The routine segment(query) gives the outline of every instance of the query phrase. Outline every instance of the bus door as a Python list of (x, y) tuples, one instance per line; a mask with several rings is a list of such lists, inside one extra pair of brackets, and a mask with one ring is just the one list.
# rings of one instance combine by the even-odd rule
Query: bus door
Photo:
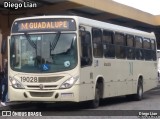
[(80, 26), (79, 34), (80, 44), (80, 64), (81, 62), (80, 71), (80, 83), (83, 84), (79, 87), (81, 88), (80, 91), (80, 100), (88, 100), (93, 99), (94, 90), (93, 89), (93, 79), (92, 60), (91, 37), (90, 28), (85, 26)]

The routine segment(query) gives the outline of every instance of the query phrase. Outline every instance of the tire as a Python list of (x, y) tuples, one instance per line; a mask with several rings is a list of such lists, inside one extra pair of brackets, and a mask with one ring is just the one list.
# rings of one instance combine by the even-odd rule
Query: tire
[(143, 84), (141, 80), (138, 82), (137, 90), (137, 94), (134, 95), (134, 99), (138, 101), (142, 100), (143, 98)]
[(99, 107), (100, 99), (100, 92), (99, 83), (96, 87), (95, 92), (95, 98), (90, 102), (90, 106), (91, 108), (95, 108)]

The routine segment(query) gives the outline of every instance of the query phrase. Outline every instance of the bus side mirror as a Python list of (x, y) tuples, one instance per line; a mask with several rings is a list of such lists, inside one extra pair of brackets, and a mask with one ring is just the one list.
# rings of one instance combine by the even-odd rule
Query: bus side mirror
[(7, 40), (4, 40), (3, 38), (1, 46), (1, 54), (5, 54), (6, 53), (7, 45)]

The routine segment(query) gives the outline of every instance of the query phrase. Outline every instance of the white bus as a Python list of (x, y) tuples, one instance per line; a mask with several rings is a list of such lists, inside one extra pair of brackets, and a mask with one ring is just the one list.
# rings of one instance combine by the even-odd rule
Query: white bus
[(17, 19), (13, 22), (11, 30), (11, 36), (8, 45), (9, 47), (8, 54), (9, 92), (9, 101), (27, 101), (60, 102), (74, 102), (89, 101), (92, 107), (98, 107), (99, 105), (100, 99), (111, 97), (126, 95), (127, 97), (131, 97), (137, 100), (141, 100), (144, 92), (157, 86), (157, 69), (156, 46), (156, 39), (154, 34), (128, 28), (98, 21), (76, 16), (42, 16), (38, 17), (30, 17)]

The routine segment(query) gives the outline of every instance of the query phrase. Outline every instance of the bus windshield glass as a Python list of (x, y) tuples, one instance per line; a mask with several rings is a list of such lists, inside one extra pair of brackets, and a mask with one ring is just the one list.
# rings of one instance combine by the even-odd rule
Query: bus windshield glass
[(40, 73), (38, 72), (45, 73), (50, 73), (64, 71), (73, 69), (77, 64), (77, 47), (76, 43), (77, 41), (76, 34), (74, 33), (64, 33), (59, 32), (55, 33), (37, 34), (29, 34), (25, 33), (20, 35), (14, 35), (11, 37), (10, 46), (10, 65), (12, 69), (12, 70), (20, 72), (33, 73)]

